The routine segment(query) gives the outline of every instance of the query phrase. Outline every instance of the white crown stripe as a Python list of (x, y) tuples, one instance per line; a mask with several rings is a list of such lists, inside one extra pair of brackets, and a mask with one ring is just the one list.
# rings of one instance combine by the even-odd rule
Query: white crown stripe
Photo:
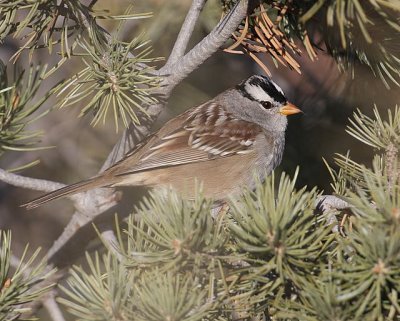
[(245, 89), (249, 95), (253, 97), (256, 101), (268, 101), (272, 102), (275, 101), (271, 96), (266, 93), (264, 89), (259, 86), (255, 85), (247, 84), (245, 85)]

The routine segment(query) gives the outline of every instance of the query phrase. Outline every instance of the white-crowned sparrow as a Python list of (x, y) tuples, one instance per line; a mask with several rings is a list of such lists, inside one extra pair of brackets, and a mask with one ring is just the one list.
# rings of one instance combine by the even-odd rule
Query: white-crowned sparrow
[(272, 171), (281, 161), (284, 146), (287, 123), (287, 116), (301, 111), (288, 101), (282, 90), (269, 77), (254, 75), (233, 88), (225, 91), (203, 104), (192, 108), (169, 121), (141, 145), (130, 152), (121, 160), (97, 176), (65, 187), (49, 193), (23, 205), (28, 209), (35, 208), (53, 199), (99, 187), (130, 186), (171, 186), (188, 198), (194, 198), (196, 184), (201, 183), (204, 195), (219, 200), (226, 198), (229, 194), (238, 193), (245, 186), (252, 188), (256, 175), (262, 179)]

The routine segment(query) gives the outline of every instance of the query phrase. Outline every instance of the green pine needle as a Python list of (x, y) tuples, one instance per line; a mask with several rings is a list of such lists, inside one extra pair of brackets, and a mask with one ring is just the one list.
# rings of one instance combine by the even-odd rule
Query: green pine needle
[(373, 110), (374, 115), (374, 119), (362, 114), (360, 110), (358, 110), (353, 114), (354, 120), (350, 120), (350, 126), (348, 126), (346, 132), (355, 138), (364, 143), (379, 150), (385, 150), (389, 144), (400, 145), (400, 109), (397, 105), (393, 111), (388, 110), (387, 120), (383, 120), (379, 113), (377, 106), (375, 106)]
[(28, 247), (26, 247), (20, 259), (20, 263), (13, 273), (10, 265), (11, 253), (11, 232), (6, 232), (0, 231), (0, 320), (14, 320), (19, 319), (20, 315), (30, 311), (22, 305), (37, 300), (37, 299), (52, 288), (54, 284), (46, 286), (40, 286), (41, 282), (49, 278), (56, 270), (46, 270), (45, 260), (36, 263), (40, 249), (36, 250), (28, 259), (27, 256)]
[(86, 105), (81, 109), (80, 117), (89, 114), (93, 114), (92, 125), (94, 126), (101, 122), (105, 123), (110, 113), (113, 117), (117, 132), (121, 121), (126, 128), (131, 121), (138, 125), (143, 117), (148, 117), (146, 107), (157, 102), (156, 98), (152, 95), (152, 91), (159, 86), (159, 79), (151, 75), (152, 69), (138, 67), (142, 63), (154, 62), (158, 58), (148, 58), (152, 50), (147, 46), (149, 42), (143, 42), (141, 35), (128, 43), (119, 41), (114, 37), (111, 44), (103, 52), (103, 48), (96, 48), (85, 42), (79, 42), (80, 46), (84, 51), (82, 60), (86, 67), (67, 81), (65, 85), (58, 95), (65, 94), (60, 101), (60, 107), (75, 105), (79, 103)]
[(204, 320), (205, 317), (212, 315), (213, 301), (206, 302), (207, 291), (189, 274), (183, 276), (170, 273), (161, 274), (156, 272), (147, 274), (136, 287), (138, 294), (139, 304), (137, 320), (144, 321), (172, 320), (187, 321), (197, 321)]
[(101, 257), (96, 253), (92, 259), (87, 253), (86, 257), (89, 268), (89, 273), (80, 267), (74, 266), (70, 273), (70, 277), (67, 281), (69, 287), (60, 287), (68, 298), (60, 298), (59, 302), (66, 306), (67, 310), (81, 320), (135, 320), (136, 311), (136, 300), (134, 286), (136, 280), (134, 271), (128, 269), (110, 254)]
[(0, 156), (7, 151), (29, 151), (44, 148), (35, 146), (40, 140), (42, 132), (38, 131), (30, 131), (25, 129), (28, 125), (46, 115), (50, 111), (47, 110), (37, 113), (39, 108), (43, 105), (52, 94), (57, 86), (54, 87), (40, 98), (37, 98), (37, 93), (40, 87), (44, 74), (46, 70), (46, 66), (30, 67), (26, 76), (24, 72), (18, 73), (16, 66), (14, 69), (14, 78), (11, 82), (8, 77), (5, 65), (0, 60), (0, 87), (5, 89), (0, 92)]
[[(89, 32), (93, 33), (91, 39), (105, 39), (104, 30), (96, 24), (96, 18), (102, 19), (119, 20), (118, 21), (148, 18), (150, 13), (134, 14), (127, 13), (123, 15), (111, 15), (103, 11), (98, 11), (91, 5), (86, 5), (81, 1), (75, 0), (71, 0), (59, 2), (51, 0), (31, 1), (12, 0), (8, 1), (0, 1), (0, 16), (2, 17), (0, 23), (0, 44), (9, 34), (16, 38), (21, 38), (25, 41), (13, 57), (16, 60), (24, 50), (29, 50), (31, 57), (35, 49), (42, 48), (47, 48), (50, 54), (53, 52), (56, 45), (60, 45), (62, 58), (66, 57), (70, 58), (76, 41), (83, 32), (87, 31), (87, 23), (91, 26)], [(83, 22), (84, 18), (88, 22)]]

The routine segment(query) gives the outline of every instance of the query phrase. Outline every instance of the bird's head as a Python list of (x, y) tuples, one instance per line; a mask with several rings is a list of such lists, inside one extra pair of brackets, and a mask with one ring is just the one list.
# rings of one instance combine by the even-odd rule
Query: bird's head
[[(239, 84), (236, 88), (242, 96), (253, 102), (257, 103), (258, 107), (263, 110), (263, 114), (268, 118), (263, 121), (268, 121), (269, 128), (273, 130), (285, 130), (287, 122), (286, 116), (301, 112), (301, 110), (288, 101), (282, 89), (273, 81), (268, 76), (254, 75)], [(259, 116), (259, 113), (255, 114)]]

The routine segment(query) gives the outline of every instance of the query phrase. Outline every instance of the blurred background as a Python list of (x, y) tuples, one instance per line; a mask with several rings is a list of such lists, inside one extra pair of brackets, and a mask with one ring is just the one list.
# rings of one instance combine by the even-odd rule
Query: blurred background
[[(354, 65), (354, 72), (340, 72), (334, 60), (321, 47), (316, 61), (311, 61), (305, 52), (300, 59), (302, 74), (280, 66), (276, 68), (268, 56), (259, 56), (271, 71), (274, 79), (282, 88), (292, 102), (303, 110), (305, 114), (290, 116), (284, 160), (278, 170), (293, 174), (297, 166), (301, 167), (297, 186), (317, 187), (325, 193), (331, 193), (329, 174), (322, 159), (326, 159), (332, 166), (335, 153), (346, 153), (349, 149), (354, 160), (369, 164), (372, 153), (345, 132), (348, 119), (357, 108), (370, 115), (375, 103), (385, 115), (387, 108), (393, 108), (400, 98), (400, 89), (393, 84), (390, 90), (364, 65)], [(0, 159), (0, 167), (6, 169), (16, 167), (36, 159), (40, 160), (39, 164), (20, 173), (27, 176), (52, 180), (64, 183), (71, 183), (96, 174), (122, 132), (116, 133), (113, 122), (93, 128), (89, 125), (91, 117), (77, 118), (82, 105), (61, 109), (55, 109), (45, 117), (34, 123), (34, 128), (43, 130), (42, 146), (54, 146), (50, 149), (31, 152), (9, 152)], [(39, 247), (48, 248), (61, 233), (73, 210), (68, 200), (60, 200), (35, 210), (28, 212), (18, 206), (42, 193), (16, 188), (0, 182), (0, 229), (11, 229), (13, 233), (13, 245), (17, 255), (26, 243), (30, 243), (32, 249)], [(239, 82), (250, 75), (263, 72), (251, 59), (242, 55), (234, 55), (219, 51), (175, 89), (164, 112), (159, 118), (155, 128), (170, 118), (193, 106), (203, 102)], [(126, 23), (122, 37), (128, 40), (145, 30), (153, 48), (152, 56), (164, 57), (168, 56), (191, 1), (173, 0), (134, 1), (134, 12), (153, 12), (153, 18)], [(208, 1), (191, 42), (191, 47), (204, 37), (215, 25), (221, 17), (219, 1)], [(76, 59), (66, 64), (44, 83), (37, 98), (47, 92), (56, 79), (67, 78), (80, 70), (80, 60)], [(0, 48), (0, 58), (12, 69), (10, 58), (20, 45), (18, 39), (9, 38)], [(116, 0), (102, 0), (98, 4), (116, 14), (121, 14), (132, 1)], [(44, 49), (32, 58), (32, 63), (45, 62), (52, 66), (58, 61)], [(116, 28), (116, 24), (109, 21), (101, 21), (102, 26), (111, 32)], [(23, 69), (30, 61), (25, 54), (17, 62)], [(127, 189), (126, 193), (140, 197), (140, 192)], [(43, 108), (51, 108), (55, 101), (51, 98)]]

